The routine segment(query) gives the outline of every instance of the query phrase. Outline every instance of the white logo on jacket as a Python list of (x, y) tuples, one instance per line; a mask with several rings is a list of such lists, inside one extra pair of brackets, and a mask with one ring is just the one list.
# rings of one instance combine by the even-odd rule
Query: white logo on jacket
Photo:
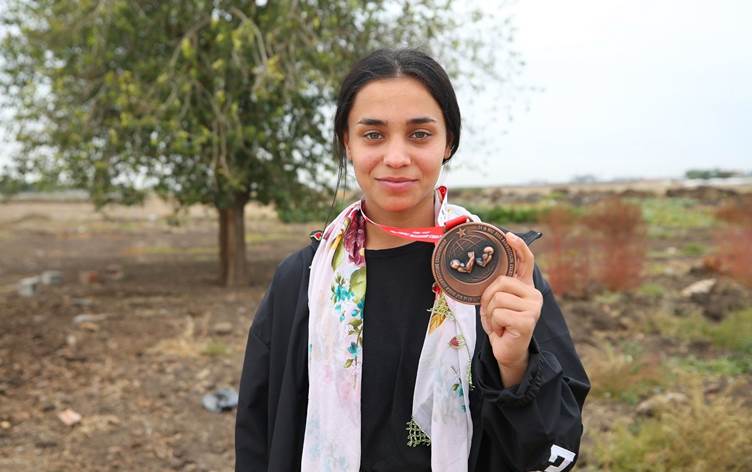
[[(541, 472), (563, 472), (574, 460), (576, 454), (555, 444), (551, 446), (551, 451), (549, 461), (550, 465)], [(563, 459), (559, 465), (554, 465), (559, 458)], [(530, 472), (536, 472), (535, 470)]]

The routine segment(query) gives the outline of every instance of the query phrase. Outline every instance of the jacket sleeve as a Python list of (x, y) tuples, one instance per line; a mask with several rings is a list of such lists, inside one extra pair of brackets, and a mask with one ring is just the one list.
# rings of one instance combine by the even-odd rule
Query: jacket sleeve
[(240, 381), (238, 407), (236, 415), (235, 434), (236, 472), (268, 470), (268, 406), (271, 321), (275, 284), (274, 280), (258, 308), (249, 333)]
[(309, 245), (285, 258), (277, 267), (272, 281), (256, 312), (248, 337), (240, 382), (235, 431), (236, 472), (274, 470), (295, 470), (295, 458), (283, 455), (279, 451), (292, 451), (302, 446), (302, 437), (298, 433), (304, 429), (307, 402), (300, 400), (300, 388), (305, 384), (307, 394), (307, 364), (305, 342), (307, 338), (307, 287), (308, 269), (319, 242), (313, 241)]
[(530, 354), (528, 368), (520, 384), (506, 388), (502, 384), (499, 371), (487, 337), (483, 331), (477, 345), (479, 352), (474, 366), (476, 385), (483, 399), (481, 408), (482, 440), (480, 464), (499, 464), (516, 471), (534, 471), (557, 472), (571, 470), (577, 458), (583, 428), (581, 414), (585, 398), (590, 389), (589, 380), (578, 357), (561, 311), (549, 286), (536, 265), (534, 275), (535, 286), (543, 293), (543, 306), (529, 349)]

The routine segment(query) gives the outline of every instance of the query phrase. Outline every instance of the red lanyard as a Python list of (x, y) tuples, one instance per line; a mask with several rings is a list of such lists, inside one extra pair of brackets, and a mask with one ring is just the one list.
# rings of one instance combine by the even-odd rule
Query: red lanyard
[(375, 222), (368, 217), (363, 210), (361, 204), (361, 213), (365, 220), (386, 232), (395, 236), (416, 241), (430, 242), (436, 244), (441, 238), (445, 232), (458, 225), (469, 221), (469, 217), (465, 216), (460, 216), (447, 221), (444, 226), (421, 227), (411, 228), (403, 228), (384, 225)]

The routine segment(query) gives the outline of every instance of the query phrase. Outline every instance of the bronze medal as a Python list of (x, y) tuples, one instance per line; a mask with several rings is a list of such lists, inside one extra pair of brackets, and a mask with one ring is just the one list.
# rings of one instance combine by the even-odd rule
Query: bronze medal
[(433, 252), (432, 269), (435, 280), (447, 296), (462, 303), (478, 305), (483, 291), (500, 275), (514, 276), (515, 270), (515, 260), (514, 253), (501, 230), (491, 224), (476, 222), (468, 222), (454, 227), (447, 231), (438, 242)]

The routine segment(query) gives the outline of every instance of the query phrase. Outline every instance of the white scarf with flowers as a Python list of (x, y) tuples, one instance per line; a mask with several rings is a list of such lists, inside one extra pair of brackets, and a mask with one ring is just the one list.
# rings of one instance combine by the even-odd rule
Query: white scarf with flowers
[[(309, 385), (308, 407), (301, 469), (305, 472), (344, 471), (356, 472), (360, 469), (361, 447), (361, 389), (364, 306), (366, 292), (365, 225), (359, 200), (344, 209), (326, 229), (312, 261), (308, 291), (309, 317), (308, 353)], [(433, 472), (466, 471), (473, 429), (468, 392), (472, 385), (470, 367), (475, 344), (476, 307), (452, 300), (437, 290), (417, 370), (411, 420), (407, 422), (405, 439), (409, 446), (431, 445), (431, 465)], [(435, 196), (436, 225), (443, 226), (449, 220), (462, 215), (477, 219), (463, 208), (445, 202), (446, 188), (438, 187)]]

